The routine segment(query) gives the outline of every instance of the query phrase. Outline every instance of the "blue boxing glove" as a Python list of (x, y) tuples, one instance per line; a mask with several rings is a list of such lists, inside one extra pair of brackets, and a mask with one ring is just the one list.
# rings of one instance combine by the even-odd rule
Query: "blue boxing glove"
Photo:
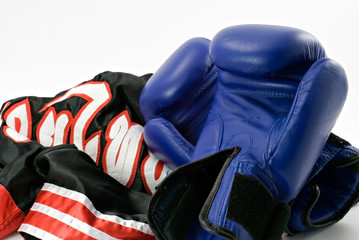
[[(308, 56), (304, 56), (305, 59), (299, 59), (301, 57), (299, 55), (298, 62), (301, 65), (297, 66), (299, 65), (296, 65), (295, 61), (286, 63), (285, 61), (292, 61), (294, 60), (289, 58), (294, 57), (297, 52), (290, 56), (289, 55), (291, 54), (283, 55), (285, 56), (281, 56), (279, 55), (285, 53), (284, 49), (282, 49), (278, 48), (279, 54), (277, 62), (278, 60), (282, 60), (285, 62), (281, 62), (282, 65), (277, 67), (277, 69), (273, 69), (273, 73), (271, 73), (275, 76), (268, 76), (264, 74), (262, 74), (266, 76), (262, 77), (265, 79), (267, 77), (270, 81), (272, 77), (276, 77), (279, 78), (280, 81), (276, 80), (274, 82), (268, 81), (269, 82), (265, 82), (264, 81), (265, 85), (269, 85), (273, 84), (275, 86), (272, 86), (277, 92), (275, 94), (279, 93), (279, 90), (276, 85), (279, 83), (279, 87), (284, 87), (284, 89), (282, 93), (285, 92), (287, 95), (289, 91), (289, 94), (289, 95), (285, 96), (284, 97), (289, 97), (289, 100), (291, 100), (289, 96), (290, 94), (294, 95), (296, 88), (296, 86), (301, 78), (303, 74), (316, 59), (315, 60), (315, 56), (311, 56), (313, 57), (311, 60), (310, 55), (308, 59), (307, 58)], [(296, 35), (294, 38), (297, 36), (302, 35), (300, 36), (304, 38), (309, 36), (309, 45), (313, 43), (311, 41), (313, 40), (311, 36), (299, 31), (293, 31), (293, 29), (283, 28), (274, 28), (274, 35), (285, 35), (283, 36), (282, 36), (284, 40), (282, 41), (286, 42), (286, 37), (290, 36), (290, 34)], [(281, 131), (281, 127), (278, 128), (278, 126), (282, 126), (281, 124), (285, 122), (285, 117), (284, 119), (282, 115), (281, 117), (283, 121), (284, 122), (278, 122), (273, 126), (273, 130), (277, 130), (274, 132), (270, 132), (272, 133), (268, 134), (272, 136), (268, 139), (272, 138), (270, 143), (267, 148), (269, 147), (269, 149), (266, 149), (267, 153), (268, 155), (268, 151), (271, 152), (271, 151), (270, 147), (274, 147), (270, 145), (275, 145), (276, 139), (279, 135), (278, 135)], [(261, 69), (255, 69), (256, 67), (254, 63), (253, 66), (250, 66), (249, 62), (245, 63), (244, 61), (244, 69), (247, 68), (250, 70), (250, 73), (246, 75), (249, 75), (254, 78), (252, 79), (261, 78), (260, 74), (264, 72), (261, 71)], [(278, 102), (280, 103), (283, 99), (281, 100), (280, 98), (284, 96), (280, 96), (281, 92), (279, 95), (272, 96), (267, 99), (265, 98), (268, 97), (266, 94), (271, 94), (268, 92), (264, 92), (266, 91), (262, 92), (263, 96), (262, 96), (265, 101), (272, 100), (274, 101), (272, 102)], [(255, 64), (257, 60), (259, 62), (257, 63), (263, 64), (259, 61), (268, 61), (265, 59), (260, 59), (260, 55), (262, 55), (267, 56), (265, 55), (269, 53), (268, 52), (264, 52), (268, 49), (263, 49), (265, 50), (261, 53), (257, 52), (254, 52), (254, 56), (253, 60)], [(319, 59), (320, 58), (324, 57), (324, 52), (321, 48), (316, 42), (314, 45), (318, 45), (318, 53), (316, 57)], [(259, 33), (258, 37), (262, 37), (259, 35), (262, 34), (263, 29), (260, 28), (262, 27), (253, 26), (249, 26), (249, 28), (253, 28), (252, 27), (256, 30), (254, 32), (259, 32)], [(324, 66), (328, 64), (330, 65), (330, 61), (328, 60), (326, 60), (322, 62), (324, 63), (318, 64), (317, 62), (318, 66)], [(218, 151), (219, 150), (223, 147), (223, 146), (213, 151), (211, 150), (206, 150), (203, 152), (207, 152), (205, 154)], [(171, 65), (172, 64), (174, 66), (176, 65), (176, 61), (168, 61), (171, 62), (169, 65), (167, 61), (166, 63), (168, 65), (165, 67), (170, 68), (167, 66), (172, 66)], [(268, 62), (268, 66), (264, 66), (269, 69), (269, 68), (274, 66), (274, 68), (276, 68), (275, 64), (273, 64), (270, 62)], [(285, 103), (287, 101), (283, 101), (286, 107), (283, 108), (288, 111), (290, 103)], [(150, 80), (150, 82), (153, 81), (154, 77), (158, 77), (159, 80), (161, 78), (157, 76), (162, 76), (157, 71), (156, 73), (153, 78), (153, 79)], [(198, 61), (194, 61), (188, 66), (191, 66), (192, 68), (196, 68), (192, 66), (195, 66)], [(284, 70), (280, 68), (282, 67), (293, 67), (293, 69), (283, 69), (286, 71), (282, 71)], [(268, 26), (263, 27), (266, 28), (268, 28), (270, 30), (267, 32), (271, 32), (273, 30), (272, 27)], [(204, 79), (206, 78), (202, 76), (207, 72), (205, 70), (202, 74), (200, 79)], [(175, 76), (182, 76), (184, 75), (180, 72), (177, 72), (177, 75)], [(251, 91), (252, 90), (256, 88), (255, 83), (254, 86), (250, 86)], [(244, 140), (240, 138), (243, 136), (240, 136), (241, 134), (238, 135), (234, 137), (239, 137), (240, 141)], [(191, 152), (191, 147), (190, 148), (186, 148), (188, 149), (184, 152)], [(231, 56), (230, 52), (235, 49), (230, 49), (232, 50), (225, 53), (230, 53), (226, 56)], [(181, 98), (181, 96), (176, 96), (178, 102), (178, 99), (184, 99), (186, 98)], [(236, 139), (234, 138), (229, 141), (230, 142), (236, 142)], [(344, 91), (345, 89), (345, 75), (344, 77), (344, 83), (342, 86), (343, 87), (344, 85)], [(219, 66), (219, 68), (225, 69), (226, 66)], [(274, 109), (276, 108), (276, 104), (272, 103), (271, 102), (272, 106), (271, 107), (275, 106)], [(227, 143), (225, 147), (227, 147), (232, 144), (227, 142)], [(299, 41), (298, 45), (299, 45), (305, 42), (303, 41)], [(285, 115), (285, 111), (282, 111), (279, 115), (283, 114), (284, 115)], [(232, 46), (239, 46), (239, 50), (241, 45), (235, 44)], [(213, 72), (213, 69), (216, 69), (216, 67), (210, 67), (212, 70)], [(242, 113), (244, 112), (240, 113), (243, 114), (244, 118), (247, 113)], [(209, 145), (209, 148), (211, 144), (205, 144), (207, 148)], [(285, 80), (283, 82), (279, 82), (282, 80), (280, 80), (281, 78)], [(227, 74), (226, 71), (223, 71), (225, 76)], [(305, 78), (303, 78), (303, 80), (299, 82), (303, 82), (304, 79), (306, 79), (306, 81), (309, 81)], [(166, 108), (164, 108), (166, 112), (169, 108), (168, 107)], [(242, 60), (246, 58), (244, 57), (249, 57), (249, 54), (248, 56), (244, 56)], [(290, 80), (288, 85), (287, 79), (292, 79)], [(250, 37), (254, 37), (253, 36), (253, 31), (250, 35), (252, 34)], [(182, 68), (181, 71), (185, 71), (187, 70)], [(267, 47), (271, 47), (273, 45), (267, 45)], [(179, 55), (177, 50), (177, 52), (175, 55), (175, 57), (177, 53), (177, 57)], [(255, 119), (251, 119), (253, 123), (254, 121), (255, 123)], [(280, 108), (279, 110), (279, 112), (284, 109)], [(248, 36), (245, 33), (244, 38)], [(231, 62), (227, 60), (226, 64)], [(308, 77), (307, 74), (307, 78), (311, 79), (311, 76)], [(248, 84), (252, 84), (252, 82), (247, 82)], [(160, 73), (163, 73), (164, 72), (162, 69), (162, 72), (160, 70)], [(157, 149), (161, 150), (161, 144), (160, 147)], [(202, 55), (206, 56), (206, 52)], [(181, 60), (181, 58), (177, 58), (177, 60)], [(145, 99), (147, 98), (143, 98), (141, 95), (141, 99)], [(303, 100), (298, 97), (295, 98), (298, 99)], [(207, 98), (207, 104), (209, 99), (211, 98)], [(315, 74), (321, 74), (317, 73), (314, 70)], [(254, 45), (253, 45), (253, 47), (259, 47)], [(343, 80), (343, 76), (338, 75), (340, 76), (338, 77), (342, 77)], [(233, 90), (231, 86), (231, 89), (229, 92)], [(250, 94), (248, 95), (254, 94), (254, 92), (253, 92)], [(176, 150), (175, 152), (181, 152), (177, 150)], [(278, 70), (278, 72), (277, 73), (274, 71)], [(234, 56), (233, 54), (234, 58), (236, 58), (235, 54)], [(177, 79), (181, 80), (183, 79), (177, 78)], [(270, 88), (271, 86), (265, 86)], [(171, 94), (168, 94), (168, 96), (171, 96)], [(185, 132), (188, 129), (184, 129)], [(186, 155), (190, 155), (192, 153), (190, 153)], [(290, 50), (289, 53), (293, 51), (291, 50)], [(258, 70), (259, 74), (256, 73)], [(292, 62), (294, 64), (291, 66)], [(172, 68), (176, 69), (176, 67), (174, 67)], [(246, 143), (246, 141), (242, 141), (245, 143)], [(311, 74), (312, 69), (311, 71), (309, 71)], [(271, 98), (271, 97), (275, 97), (272, 99)], [(156, 129), (156, 127), (152, 128), (155, 129)], [(244, 42), (246, 41), (242, 40), (240, 41), (244, 41)], [(171, 56), (172, 58), (173, 60), (173, 56)], [(236, 72), (235, 68), (234, 71), (235, 72)], [(219, 72), (221, 73), (221, 69)], [(299, 83), (299, 85), (301, 84), (303, 83)], [(144, 92), (146, 88), (147, 87), (145, 87)], [(217, 91), (217, 95), (219, 95), (218, 93)], [(154, 120), (157, 116), (154, 118), (153, 118)], [(215, 74), (211, 75), (214, 76)], [(253, 98), (256, 99), (257, 97)], [(249, 29), (245, 30), (248, 31), (248, 30)], [(282, 33), (279, 32), (283, 31), (282, 32)], [(276, 42), (278, 40), (277, 38)], [(291, 42), (288, 43), (291, 44)], [(301, 49), (299, 48), (298, 48), (299, 50)], [(251, 59), (249, 58), (248, 58), (249, 60)], [(210, 64), (207, 65), (210, 66)], [(269, 65), (272, 64), (272, 66)], [(287, 65), (287, 66), (284, 65), (288, 64)], [(266, 71), (266, 69), (263, 70)], [(241, 75), (241, 74), (242, 73), (238, 74)], [(220, 93), (223, 94), (223, 93), (224, 92)], [(230, 106), (230, 104), (227, 105)], [(173, 126), (172, 129), (174, 129)], [(245, 135), (244, 138), (246, 138)], [(185, 158), (188, 159), (188, 157)], [(307, 168), (310, 169), (310, 167)], [(248, 48), (248, 43), (247, 46)], [(213, 53), (213, 48), (212, 51)], [(340, 71), (340, 66), (339, 69)], [(248, 93), (250, 92), (249, 90)], [(224, 109), (223, 107), (222, 110)], [(290, 123), (289, 120), (288, 122)], [(146, 136), (146, 131), (145, 134)], [(267, 134), (269, 133), (264, 133)], [(243, 154), (243, 149), (242, 152)], [(273, 151), (275, 152), (274, 149)], [(313, 167), (313, 162), (312, 165)], [(316, 168), (319, 169), (321, 168)], [(315, 175), (314, 173), (313, 176)], [(246, 28), (245, 26), (244, 28)], [(313, 42), (315, 42), (314, 40)], [(305, 53), (303, 54), (305, 55)], [(240, 68), (239, 66), (238, 68)], [(231, 70), (233, 70), (232, 68)], [(170, 70), (169, 72), (171, 72)], [(184, 79), (183, 81), (185, 81)], [(231, 92), (230, 94), (232, 94)], [(259, 95), (261, 95), (260, 93)], [(150, 100), (149, 102), (151, 102)], [(233, 109), (235, 109), (234, 107)], [(249, 110), (251, 110), (250, 108)], [(264, 115), (266, 115), (265, 113)], [(276, 115), (275, 113), (274, 115)], [(151, 119), (150, 117), (149, 119)], [(214, 122), (216, 122), (215, 120)], [(151, 132), (150, 130), (149, 132)], [(236, 135), (235, 133), (234, 135)], [(209, 139), (208, 137), (207, 139)], [(261, 138), (260, 140), (262, 140)], [(156, 142), (155, 140), (154, 142)], [(274, 143), (272, 142), (274, 141)], [(241, 144), (240, 142), (239, 144)], [(199, 155), (201, 155), (200, 153)], [(308, 172), (307, 174), (309, 174)], [(242, 28), (243, 30), (243, 27)], [(287, 34), (289, 35), (286, 35)], [(243, 35), (242, 36), (243, 38)], [(183, 47), (182, 48), (183, 50)], [(303, 64), (305, 65), (302, 65)], [(167, 78), (166, 79), (167, 81)], [(253, 81), (254, 83), (254, 80)], [(286, 89), (287, 88), (289, 89)], [(343, 101), (343, 98), (342, 99)], [(163, 108), (162, 110), (163, 111)], [(176, 125), (176, 122), (175, 123)], [(273, 139), (274, 137), (274, 140)], [(187, 151), (188, 150), (190, 151)]]
[[(214, 67), (210, 59), (208, 50), (210, 43), (207, 39), (196, 38), (188, 41), (177, 50), (170, 57), (154, 75), (144, 87), (141, 97), (141, 106), (144, 117), (147, 121), (144, 134), (147, 145), (158, 158), (177, 166), (190, 162), (194, 147), (208, 113), (213, 98), (218, 69)], [(287, 231), (292, 233), (300, 231), (306, 231), (332, 224), (340, 220), (357, 201), (359, 193), (359, 176), (358, 172), (359, 150), (333, 134), (329, 138), (307, 181), (308, 182), (294, 201)]]
[(284, 230), (290, 215), (290, 204), (304, 186), (326, 142), (345, 101), (347, 92), (347, 81), (345, 73), (339, 64), (327, 58), (321, 44), (312, 36), (296, 29), (272, 26), (256, 26), (248, 25), (224, 29), (215, 36), (210, 47), (210, 56), (215, 65), (219, 68), (216, 93), (208, 116), (191, 159), (197, 160), (219, 151), (238, 146), (242, 148), (238, 154), (227, 160), (200, 214), (201, 225), (208, 231), (230, 239), (279, 239)]

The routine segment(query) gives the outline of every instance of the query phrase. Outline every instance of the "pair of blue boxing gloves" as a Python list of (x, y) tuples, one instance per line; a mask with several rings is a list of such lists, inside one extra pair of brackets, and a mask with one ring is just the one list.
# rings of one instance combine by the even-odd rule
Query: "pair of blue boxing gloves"
[(158, 158), (176, 168), (158, 187), (152, 198), (148, 212), (148, 221), (157, 239), (229, 239), (252, 240), (280, 239), (284, 232), (292, 233), (311, 230), (332, 224), (340, 220), (358, 200), (359, 166), (359, 150), (331, 132), (345, 102), (348, 86), (345, 71), (338, 63), (327, 57), (324, 48), (314, 36), (302, 30), (287, 27), (264, 25), (240, 25), (223, 29), (210, 40), (202, 38), (190, 39), (176, 50), (151, 78), (142, 91), (140, 99), (141, 111), (146, 122), (144, 134), (149, 150)]

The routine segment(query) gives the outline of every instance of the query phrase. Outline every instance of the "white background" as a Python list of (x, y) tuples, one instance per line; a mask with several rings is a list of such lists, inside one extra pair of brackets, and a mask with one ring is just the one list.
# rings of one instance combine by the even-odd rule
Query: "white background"
[[(175, 49), (185, 41), (193, 37), (205, 37), (210, 39), (220, 30), (228, 26), (252, 23), (282, 25), (299, 28), (308, 31), (318, 38), (324, 46), (329, 57), (339, 62), (345, 68), (349, 81), (349, 92), (346, 104), (333, 131), (351, 142), (354, 146), (359, 146), (358, 113), (359, 93), (359, 64), (357, 60), (359, 53), (359, 2), (355, 0), (351, 1), (312, 0), (290, 1), (227, 0), (222, 1), (206, 0), (184, 0), (180, 1), (160, 0), (64, 0), (60, 1), (42, 0), (0, 0), (0, 103), (13, 98), (26, 95), (51, 96), (91, 78), (97, 74), (106, 70), (127, 72), (140, 75), (155, 71)], [(293, 240), (308, 239), (357, 239), (359, 234), (359, 207), (355, 207), (344, 220), (332, 227), (311, 234), (302, 234), (288, 238)], [(14, 240), (19, 236), (13, 235)]]

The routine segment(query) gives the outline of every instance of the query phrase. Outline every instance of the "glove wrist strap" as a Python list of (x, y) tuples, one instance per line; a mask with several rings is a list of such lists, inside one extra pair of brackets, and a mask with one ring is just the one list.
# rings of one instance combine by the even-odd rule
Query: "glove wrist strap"
[(203, 228), (212, 233), (231, 239), (237, 239), (237, 229), (240, 228), (246, 230), (253, 240), (274, 239), (280, 239), (283, 233), (290, 215), (290, 207), (284, 203), (276, 203), (270, 192), (266, 189), (260, 181), (249, 176), (236, 173), (234, 177), (233, 183), (230, 195), (226, 217), (225, 224), (221, 226), (211, 221), (208, 216), (212, 203), (207, 201), (201, 212), (200, 218), (200, 222)]

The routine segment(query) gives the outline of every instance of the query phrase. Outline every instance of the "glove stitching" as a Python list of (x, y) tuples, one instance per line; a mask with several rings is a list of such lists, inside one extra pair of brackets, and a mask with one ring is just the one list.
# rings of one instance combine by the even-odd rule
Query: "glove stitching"
[[(176, 109), (176, 112), (172, 115), (171, 119), (177, 119), (179, 115), (183, 115), (182, 111), (178, 111), (178, 108), (182, 108), (186, 109), (191, 107), (193, 104), (199, 97), (199, 96), (209, 88), (217, 78), (218, 74), (219, 73), (215, 73), (211, 78), (206, 81), (203, 81), (206, 79), (202, 79), (199, 83), (195, 84), (201, 86), (200, 88), (196, 90), (196, 86), (192, 86), (195, 91), (193, 94), (191, 91), (183, 96), (174, 104), (172, 108)], [(207, 106), (211, 104), (211, 102), (210, 102)], [(203, 84), (201, 83), (204, 82)], [(199, 115), (198, 113), (197, 116)]]
[(241, 95), (260, 96), (276, 98), (294, 98), (295, 95), (293, 94), (283, 92), (264, 90), (256, 90), (238, 89), (228, 89), (224, 90), (218, 90), (217, 92), (220, 94), (237, 94)]

